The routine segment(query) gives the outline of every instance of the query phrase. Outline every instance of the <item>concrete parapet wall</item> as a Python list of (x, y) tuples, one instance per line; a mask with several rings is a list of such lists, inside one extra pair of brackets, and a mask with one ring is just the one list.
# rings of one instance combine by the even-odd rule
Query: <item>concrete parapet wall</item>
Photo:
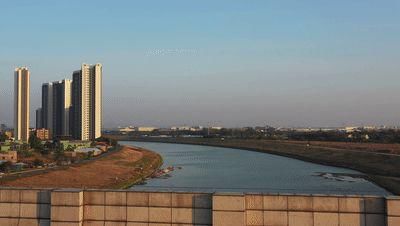
[(104, 226), (108, 225), (113, 226), (207, 226), (211, 225), (222, 226), (378, 226), (400, 226), (400, 197), (345, 196), (303, 195), (281, 194), (244, 194), (155, 192), (140, 192), (124, 190), (72, 190), (66, 189), (58, 190), (12, 189), (5, 188), (0, 190), (0, 226)]

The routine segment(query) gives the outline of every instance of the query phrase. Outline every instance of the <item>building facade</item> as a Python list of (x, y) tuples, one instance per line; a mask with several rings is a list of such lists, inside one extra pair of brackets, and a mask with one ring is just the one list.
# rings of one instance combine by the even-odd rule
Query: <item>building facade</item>
[(47, 129), (42, 128), (40, 129), (36, 129), (36, 137), (42, 140), (49, 140), (50, 138), (49, 130)]
[(42, 108), (38, 108), (36, 111), (36, 129), (43, 128), (42, 117)]
[(21, 141), (27, 142), (29, 138), (30, 114), (30, 74), (29, 70), (25, 67), (20, 67), (15, 69), (14, 76), (14, 135), (16, 140)]
[(73, 138), (80, 140), (93, 140), (101, 136), (102, 124), (102, 64), (91, 65), (87, 64), (82, 64), (81, 69), (76, 71), (73, 73), (72, 94), (72, 119), (71, 117), (72, 134)]
[(53, 138), (66, 137), (71, 135), (70, 130), (70, 123), (71, 99), (71, 91), (72, 81), (68, 79), (57, 82), (53, 82), (53, 118), (52, 116), (53, 121), (52, 126), (53, 124)]
[(51, 83), (44, 83), (42, 86), (42, 124), (41, 128), (49, 129), (50, 137), (52, 137), (53, 131), (53, 84)]

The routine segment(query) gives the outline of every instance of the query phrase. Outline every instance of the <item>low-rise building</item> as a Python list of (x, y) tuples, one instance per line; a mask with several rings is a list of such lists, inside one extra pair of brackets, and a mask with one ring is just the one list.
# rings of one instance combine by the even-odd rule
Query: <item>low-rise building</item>
[(140, 132), (154, 132), (152, 131), (159, 129), (155, 127), (137, 127), (137, 131)]
[(40, 128), (42, 129), (37, 129), (36, 132), (36, 137), (42, 140), (49, 140), (50, 137), (49, 130), (44, 128)]
[(74, 149), (79, 148), (89, 148), (91, 145), (91, 141), (83, 141), (75, 140), (71, 141), (67, 140), (61, 140), (60, 143), (63, 148), (63, 150), (69, 149), (70, 148)]
[(7, 161), (14, 163), (18, 162), (17, 151), (7, 151), (5, 152), (0, 152), (0, 160)]
[(100, 149), (96, 148), (81, 148), (83, 147), (75, 149), (75, 152), (79, 154), (86, 154), (91, 153), (94, 155), (92, 156), (97, 156), (103, 153), (102, 152)]

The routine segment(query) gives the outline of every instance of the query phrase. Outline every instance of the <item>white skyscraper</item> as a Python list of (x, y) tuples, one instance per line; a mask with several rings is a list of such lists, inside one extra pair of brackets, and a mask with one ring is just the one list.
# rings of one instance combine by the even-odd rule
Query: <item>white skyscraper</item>
[(72, 94), (72, 134), (75, 139), (84, 140), (92, 140), (101, 137), (102, 123), (102, 65), (98, 64), (94, 65), (82, 64), (81, 69), (73, 73)]
[(25, 67), (15, 68), (14, 79), (14, 136), (16, 140), (27, 142), (29, 138), (30, 114), (30, 74), (29, 70)]

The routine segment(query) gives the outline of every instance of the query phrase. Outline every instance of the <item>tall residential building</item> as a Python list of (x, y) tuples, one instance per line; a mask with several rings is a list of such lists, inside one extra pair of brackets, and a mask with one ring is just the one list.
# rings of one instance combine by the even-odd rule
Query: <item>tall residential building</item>
[(15, 69), (14, 78), (14, 136), (16, 140), (27, 142), (29, 138), (30, 114), (30, 74), (29, 70), (25, 67), (20, 67)]
[(36, 129), (38, 129), (43, 128), (42, 117), (42, 108), (38, 108), (36, 111)]
[(94, 65), (82, 64), (81, 69), (76, 71), (73, 73), (72, 96), (72, 134), (75, 139), (84, 140), (93, 140), (101, 136), (102, 122), (102, 65), (98, 64)]
[(57, 82), (53, 82), (53, 118), (52, 116), (53, 121), (52, 123), (53, 127), (52, 132), (53, 130), (53, 138), (58, 137), (63, 137), (71, 135), (70, 130), (70, 121), (71, 99), (71, 89), (72, 81), (67, 79)]
[(52, 137), (53, 133), (53, 84), (51, 83), (44, 83), (42, 86), (42, 128), (48, 129), (49, 131), (50, 137)]

